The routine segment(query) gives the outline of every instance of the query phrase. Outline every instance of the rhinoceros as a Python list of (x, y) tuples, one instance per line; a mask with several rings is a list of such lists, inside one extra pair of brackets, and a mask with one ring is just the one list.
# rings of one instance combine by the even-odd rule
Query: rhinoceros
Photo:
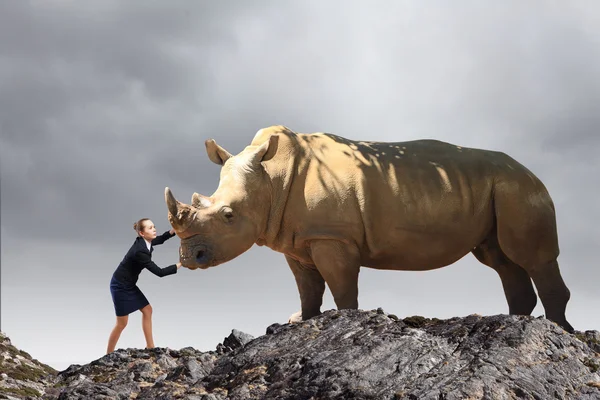
[(463, 147), (432, 139), (408, 141), (395, 143), (351, 140), (329, 133), (297, 133), (284, 126), (272, 126), (258, 131), (249, 145), (235, 157), (210, 138), (205, 144), (209, 160), (221, 166), (219, 186), (210, 198), (193, 192), (191, 205), (178, 201), (167, 186), (165, 192), (169, 221), (180, 239), (179, 257), (183, 266), (192, 269), (214, 267), (235, 258), (256, 244), (263, 245), (283, 254), (296, 280), (302, 310), (290, 316), (289, 322), (298, 322), (320, 314), (325, 285), (329, 287), (338, 309), (358, 309), (358, 280), (360, 267), (388, 270), (426, 271), (450, 265), (471, 252), (480, 262), (497, 271), (502, 283), (510, 314), (530, 315), (538, 301), (532, 282), (536, 285), (547, 318), (569, 332), (574, 332), (564, 314), (571, 294), (562, 278), (557, 260), (559, 252), (554, 204), (544, 184), (527, 168), (503, 152)]

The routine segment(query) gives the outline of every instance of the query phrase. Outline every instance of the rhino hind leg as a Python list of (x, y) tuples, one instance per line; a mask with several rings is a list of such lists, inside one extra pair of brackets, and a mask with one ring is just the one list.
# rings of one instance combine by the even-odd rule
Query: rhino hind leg
[(575, 330), (567, 320), (565, 316), (567, 304), (570, 298), (570, 292), (563, 280), (559, 270), (558, 262), (555, 260), (539, 265), (531, 269), (530, 273), (537, 288), (546, 313), (546, 318), (555, 322), (564, 328), (568, 332), (572, 333)]
[(533, 281), (543, 305), (546, 318), (556, 323), (569, 332), (573, 332), (573, 328), (566, 319), (565, 313), (567, 304), (570, 298), (570, 292), (561, 276), (557, 259), (559, 253), (558, 240), (554, 207), (549, 195), (541, 183), (531, 177), (529, 181), (521, 182), (515, 194), (513, 185), (504, 186), (498, 183), (494, 197), (496, 221), (497, 241), (504, 255), (510, 260), (524, 269)]
[(495, 270), (498, 274), (501, 280), (506, 298), (509, 308), (509, 314), (514, 315), (531, 315), (537, 303), (537, 297), (530, 277), (526, 271), (506, 257), (500, 248), (495, 234), (492, 234), (487, 240), (473, 250), (472, 253), (479, 261)]

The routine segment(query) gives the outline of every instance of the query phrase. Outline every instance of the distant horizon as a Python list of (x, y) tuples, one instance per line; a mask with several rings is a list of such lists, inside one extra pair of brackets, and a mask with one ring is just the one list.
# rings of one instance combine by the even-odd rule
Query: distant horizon
[[(406, 141), (428, 137), (462, 146), (503, 151), (530, 169), (547, 186), (556, 208), (560, 250), (559, 267), (571, 294), (566, 316), (576, 330), (600, 330), (600, 294), (596, 286), (600, 276), (595, 251), (600, 245), (597, 173), (600, 169), (597, 103), (600, 91), (600, 20), (600, 3), (576, 2), (557, 7), (510, 1), (490, 5), (383, 1), (369, 7), (357, 2), (325, 2), (179, 3), (90, 1), (84, 3), (7, 1), (0, 4), (0, 26), (12, 34), (0, 35), (0, 200), (0, 327), (16, 346), (40, 361), (62, 371), (71, 364), (85, 364), (104, 355), (115, 317), (109, 289), (110, 277), (135, 238), (133, 222), (145, 216), (153, 220), (159, 233), (170, 229), (163, 189), (168, 186), (179, 200), (189, 203), (194, 191), (209, 196), (218, 187), (220, 168), (208, 159), (203, 141), (212, 138), (234, 155), (249, 144), (257, 130), (280, 123), (299, 133), (328, 132), (350, 139), (370, 141)], [(190, 346), (202, 351), (212, 350), (233, 328), (259, 337), (272, 322), (285, 323), (300, 307), (298, 289), (284, 256), (265, 247), (255, 246), (235, 259), (212, 269), (191, 271), (183, 268), (175, 275), (159, 278), (144, 270), (137, 283), (153, 307), (155, 346), (177, 349)], [(456, 316), (505, 314), (509, 311), (498, 274), (469, 255), (448, 267), (425, 272), (361, 270), (359, 281), (359, 309), (381, 308), (402, 318), (414, 315), (444, 319)], [(133, 313), (116, 348), (144, 348), (140, 313)], [(178, 261), (179, 240), (176, 236), (154, 250), (153, 261), (162, 268)], [(328, 288), (322, 310), (335, 308)], [(539, 298), (533, 316), (545, 314)]]

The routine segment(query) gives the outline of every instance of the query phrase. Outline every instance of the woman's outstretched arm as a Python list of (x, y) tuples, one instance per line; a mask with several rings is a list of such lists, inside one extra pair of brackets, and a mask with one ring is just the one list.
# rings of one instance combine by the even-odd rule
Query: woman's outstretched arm
[(157, 276), (162, 277), (177, 273), (180, 263), (170, 265), (166, 267), (162, 268), (158, 266), (151, 260), (151, 256), (147, 253), (142, 251), (138, 251), (135, 256), (137, 262), (145, 268)]
[(154, 246), (162, 244), (167, 240), (172, 237), (176, 235), (175, 234), (174, 228), (170, 230), (165, 232), (159, 236), (158, 236), (151, 241), (151, 244)]

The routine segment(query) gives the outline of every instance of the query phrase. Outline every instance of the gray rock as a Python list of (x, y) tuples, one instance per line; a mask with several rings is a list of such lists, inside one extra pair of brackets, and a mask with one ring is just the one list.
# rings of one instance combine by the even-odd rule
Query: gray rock
[[(319, 316), (297, 324), (273, 324), (268, 327), (265, 335), (255, 338), (234, 329), (214, 351), (201, 352), (189, 347), (179, 350), (165, 349), (121, 349), (85, 365), (73, 365), (42, 383), (43, 399), (168, 399), (177, 398), (193, 400), (282, 399), (417, 399), (433, 400), (480, 399), (600, 399), (600, 333), (593, 331), (567, 333), (555, 324), (543, 318), (500, 315), (485, 317), (475, 315), (445, 320), (411, 317), (402, 319), (378, 309), (373, 311), (351, 310), (330, 310)], [(16, 381), (9, 371), (0, 384), (23, 388), (34, 382)], [(1, 396), (27, 397), (0, 392)], [(10, 382), (21, 382), (19, 387)]]
[(224, 339), (223, 344), (217, 344), (217, 354), (224, 354), (234, 350), (239, 349), (243, 347), (254, 339), (254, 337), (248, 334), (235, 329), (233, 329), (230, 335)]
[[(241, 351), (221, 356), (210, 375), (202, 381), (209, 390), (219, 387), (228, 390), (230, 399), (278, 398), (379, 399), (405, 399), (524, 398), (583, 398), (600, 395), (598, 370), (595, 366), (599, 359), (591, 347), (547, 320), (503, 315), (488, 317), (472, 316), (441, 321), (415, 317), (402, 320), (386, 316), (381, 310), (369, 312), (355, 310), (331, 311), (295, 326), (286, 325), (270, 326), (269, 334), (254, 340)], [(240, 388), (251, 387), (250, 394)]]
[(40, 398), (45, 392), (46, 388), (52, 384), (57, 371), (50, 367), (34, 359), (27, 353), (15, 347), (4, 333), (0, 331), (0, 399)]

